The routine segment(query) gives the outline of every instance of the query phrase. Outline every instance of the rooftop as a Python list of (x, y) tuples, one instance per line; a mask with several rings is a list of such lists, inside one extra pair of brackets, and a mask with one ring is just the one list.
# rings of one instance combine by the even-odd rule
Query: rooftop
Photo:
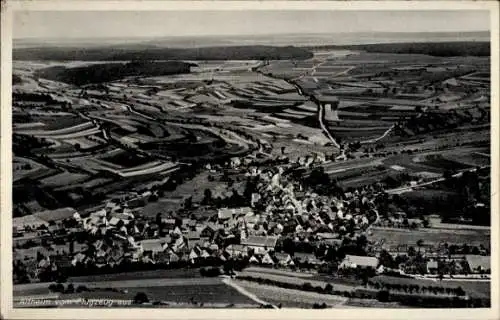
[(251, 212), (253, 212), (252, 208), (248, 207), (243, 207), (239, 208), (225, 208), (219, 209), (218, 214), (219, 219), (227, 219), (232, 218), (235, 216), (241, 215), (245, 215)]
[(278, 238), (277, 236), (250, 236), (246, 239), (241, 240), (241, 244), (244, 245), (252, 246), (271, 247), (275, 247), (277, 242)]
[(466, 255), (465, 257), (468, 263), (470, 268), (473, 270), (480, 268), (485, 269), (483, 270), (491, 269), (491, 256), (471, 255)]

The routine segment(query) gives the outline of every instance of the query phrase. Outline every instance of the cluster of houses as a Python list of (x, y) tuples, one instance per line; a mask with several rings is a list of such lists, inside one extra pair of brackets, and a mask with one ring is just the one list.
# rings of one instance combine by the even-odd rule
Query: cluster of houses
[[(342, 197), (322, 196), (306, 190), (301, 183), (291, 180), (284, 172), (284, 168), (278, 166), (270, 169), (246, 168), (246, 176), (257, 181), (248, 207), (220, 208), (215, 215), (205, 219), (183, 218), (159, 215), (155, 218), (146, 218), (131, 209), (130, 199), (119, 201), (110, 201), (103, 208), (84, 217), (75, 211), (71, 218), (76, 224), (75, 231), (86, 234), (85, 245), (76, 251), (74, 241), (70, 241), (68, 254), (46, 254), (37, 261), (39, 269), (73, 266), (89, 263), (99, 267), (120, 265), (124, 261), (157, 264), (172, 264), (180, 261), (195, 264), (201, 261), (215, 261), (219, 263), (232, 259), (245, 259), (250, 263), (280, 267), (303, 267), (313, 268), (330, 262), (311, 253), (298, 252), (287, 254), (280, 252), (278, 243), (286, 239), (316, 247), (342, 247), (344, 239), (354, 240), (360, 235), (368, 233), (371, 225), (380, 219), (373, 200), (377, 194), (372, 188), (368, 187), (352, 192), (345, 192)], [(371, 268), (380, 272), (384, 271), (377, 257), (348, 255), (339, 263), (339, 268)], [(432, 275), (438, 268), (438, 259), (428, 255), (427, 270)], [(482, 263), (476, 263), (472, 257), (470, 270), (474, 272), (483, 272), (489, 268)], [(399, 268), (402, 273), (414, 273), (404, 265)], [(400, 223), (405, 216), (393, 217), (395, 223)]]

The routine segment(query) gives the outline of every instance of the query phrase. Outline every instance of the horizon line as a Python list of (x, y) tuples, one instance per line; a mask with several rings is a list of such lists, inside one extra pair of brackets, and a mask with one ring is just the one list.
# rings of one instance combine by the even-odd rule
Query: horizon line
[(491, 30), (468, 30), (446, 31), (376, 31), (366, 30), (368, 31), (340, 32), (316, 32), (294, 33), (293, 32), (287, 33), (251, 34), (220, 34), (190, 35), (174, 35), (152, 36), (139, 36), (131, 37), (123, 36), (91, 37), (25, 37), (13, 37), (12, 40), (87, 40), (95, 40), (118, 39), (150, 39), (173, 38), (183, 38), (224, 37), (222, 36), (229, 37), (245, 36), (249, 37), (270, 36), (279, 36), (292, 35), (296, 36), (303, 35), (329, 35), (352, 34), (407, 34), (418, 34), (441, 33), (449, 34), (466, 33), (491, 33)]

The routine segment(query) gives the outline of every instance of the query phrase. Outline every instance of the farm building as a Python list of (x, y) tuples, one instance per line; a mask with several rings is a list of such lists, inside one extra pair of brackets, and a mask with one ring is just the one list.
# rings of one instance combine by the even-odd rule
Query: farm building
[(360, 256), (350, 255), (346, 255), (340, 266), (340, 268), (358, 268), (356, 267), (365, 268), (370, 268), (370, 267), (374, 269), (377, 268), (378, 264), (378, 260), (376, 257)]
[(432, 260), (427, 262), (427, 273), (434, 274), (436, 274), (438, 269), (438, 262), (434, 260)]

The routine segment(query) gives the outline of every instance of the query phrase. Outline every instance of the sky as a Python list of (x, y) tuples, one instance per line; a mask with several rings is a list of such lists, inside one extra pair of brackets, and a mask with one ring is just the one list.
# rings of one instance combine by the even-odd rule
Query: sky
[(488, 11), (368, 11), (255, 11), (144, 11), (140, 12), (124, 11), (21, 11), (15, 12), (13, 33), (14, 39), (25, 38), (41, 39), (46, 38), (63, 38), (67, 39), (88, 38), (140, 38), (182, 36), (237, 35), (299, 34), (316, 33), (383, 32), (446, 32), (469, 31), (488, 31), (490, 20)]

